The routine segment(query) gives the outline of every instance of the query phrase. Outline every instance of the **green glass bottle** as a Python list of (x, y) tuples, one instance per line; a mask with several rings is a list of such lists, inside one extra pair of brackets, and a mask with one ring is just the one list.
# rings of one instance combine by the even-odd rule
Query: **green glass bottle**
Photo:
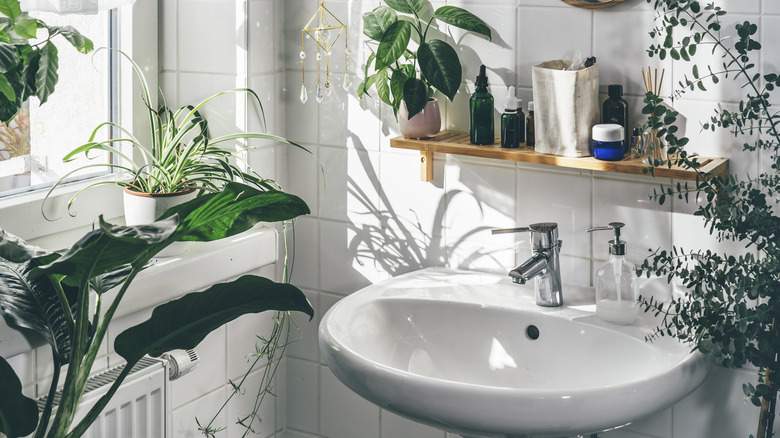
[(504, 111), (501, 118), (501, 146), (504, 148), (518, 148), (520, 143), (524, 141), (524, 118), (521, 117), (518, 111), (522, 101), (516, 98), (514, 86), (510, 86), (508, 90), (508, 94), (505, 101)]
[(476, 79), (476, 89), (470, 99), (470, 140), (472, 144), (479, 145), (492, 145), (495, 140), (494, 120), (493, 115), (494, 103), (494, 99), (488, 90), (488, 82), (485, 65), (481, 65), (479, 75)]

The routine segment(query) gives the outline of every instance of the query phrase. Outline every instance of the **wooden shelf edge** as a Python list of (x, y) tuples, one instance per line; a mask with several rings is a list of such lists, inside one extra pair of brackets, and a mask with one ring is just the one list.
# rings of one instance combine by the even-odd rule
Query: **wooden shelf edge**
[[(500, 139), (497, 137), (495, 145), (481, 146), (470, 144), (468, 133), (449, 131), (442, 131), (435, 137), (428, 139), (412, 139), (397, 137), (390, 140), (390, 146), (396, 148), (421, 151), (421, 180), (430, 181), (433, 177), (432, 158), (434, 153), (440, 153), (506, 160), (574, 169), (636, 175), (652, 176), (645, 169), (649, 167), (638, 159), (625, 159), (621, 161), (603, 161), (590, 157), (579, 158), (541, 154), (522, 144), (518, 149), (500, 148)], [(728, 158), (696, 157), (701, 164), (700, 171), (708, 175), (724, 177), (728, 172)], [(670, 167), (663, 166), (654, 168), (655, 177), (694, 181), (697, 174), (693, 171), (674, 166)]]

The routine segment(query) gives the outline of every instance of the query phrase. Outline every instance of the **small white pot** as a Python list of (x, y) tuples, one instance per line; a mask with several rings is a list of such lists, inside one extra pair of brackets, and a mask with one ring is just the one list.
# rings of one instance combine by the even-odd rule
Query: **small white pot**
[[(126, 188), (124, 190), (124, 201), (125, 223), (130, 226), (137, 225), (143, 225), (152, 223), (167, 210), (172, 207), (183, 203), (195, 198), (196, 194), (195, 189), (172, 193), (160, 194), (150, 194), (137, 192)], [(186, 250), (186, 244), (183, 242), (175, 242), (156, 255), (159, 257), (168, 257), (178, 255), (182, 253)]]
[(409, 119), (405, 102), (403, 100), (398, 112), (399, 130), (404, 137), (415, 139), (431, 138), (440, 132), (441, 128), (441, 117), (439, 105), (437, 99), (430, 99), (422, 111)]

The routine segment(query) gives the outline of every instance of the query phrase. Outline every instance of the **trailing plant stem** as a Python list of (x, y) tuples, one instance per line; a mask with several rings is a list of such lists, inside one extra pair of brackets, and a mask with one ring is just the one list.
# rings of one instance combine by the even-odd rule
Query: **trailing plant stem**
[[(777, 390), (773, 382), (772, 375), (774, 371), (771, 367), (767, 367), (765, 371), (764, 380), (764, 384), (768, 386), (771, 390), (769, 397), (766, 396), (762, 397), (759, 417), (758, 428), (756, 438), (772, 438), (767, 436), (767, 431), (772, 434), (774, 420), (777, 396)], [(776, 318), (773, 318), (772, 325), (772, 331), (775, 336), (780, 336), (780, 327), (778, 327)], [(778, 363), (778, 355), (775, 353), (775, 363)]]

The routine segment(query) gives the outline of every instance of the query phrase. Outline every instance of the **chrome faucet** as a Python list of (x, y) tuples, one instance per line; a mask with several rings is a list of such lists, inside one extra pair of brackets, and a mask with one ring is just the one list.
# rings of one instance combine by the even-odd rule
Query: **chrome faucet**
[(531, 235), (532, 255), (529, 259), (510, 271), (509, 275), (515, 283), (524, 284), (531, 279), (535, 279), (534, 287), (536, 302), (538, 306), (553, 307), (561, 306), (563, 302), (561, 287), (561, 282), (559, 256), (562, 241), (558, 239), (558, 228), (557, 223), (534, 223), (528, 227), (492, 230), (492, 234), (512, 233), (530, 231)]

